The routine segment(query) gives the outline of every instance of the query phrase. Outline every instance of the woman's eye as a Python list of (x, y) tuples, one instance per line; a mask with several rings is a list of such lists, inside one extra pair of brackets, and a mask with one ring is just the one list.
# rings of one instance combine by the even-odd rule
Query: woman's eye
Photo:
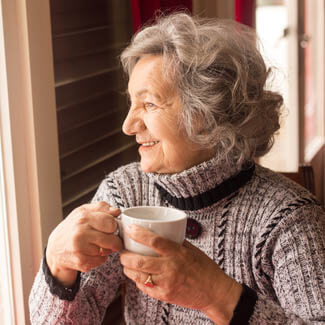
[(157, 106), (155, 104), (148, 102), (144, 103), (144, 105), (145, 109), (150, 110), (155, 109)]

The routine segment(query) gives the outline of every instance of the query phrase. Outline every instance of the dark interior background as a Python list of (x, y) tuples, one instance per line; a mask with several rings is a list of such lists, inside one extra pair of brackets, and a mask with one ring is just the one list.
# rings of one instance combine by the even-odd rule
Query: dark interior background
[(127, 101), (124, 94), (127, 80), (121, 68), (118, 57), (122, 50), (128, 43), (133, 33), (130, 0), (50, 0), (56, 99), (59, 141), (63, 217), (67, 216), (74, 208), (91, 200), (100, 182), (106, 174), (120, 166), (134, 160), (138, 159), (136, 143), (133, 138), (123, 135), (121, 128), (122, 123), (127, 111)]

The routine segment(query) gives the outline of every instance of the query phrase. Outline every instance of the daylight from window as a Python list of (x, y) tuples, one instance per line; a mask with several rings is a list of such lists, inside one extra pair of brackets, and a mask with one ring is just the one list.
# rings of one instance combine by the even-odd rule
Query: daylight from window
[(297, 164), (297, 158), (293, 149), (293, 145), (292, 140), (295, 136), (297, 127), (295, 118), (295, 113), (296, 107), (291, 107), (289, 100), (289, 90), (290, 74), (288, 60), (289, 60), (287, 32), (288, 34), (288, 10), (286, 1), (267, 1), (257, 1), (256, 14), (256, 30), (262, 44), (261, 51), (269, 67), (274, 67), (273, 73), (268, 83), (268, 87), (281, 93), (284, 98), (285, 108), (281, 121), (281, 128), (275, 139), (275, 142), (271, 152), (261, 159), (261, 164), (277, 171), (295, 171)]

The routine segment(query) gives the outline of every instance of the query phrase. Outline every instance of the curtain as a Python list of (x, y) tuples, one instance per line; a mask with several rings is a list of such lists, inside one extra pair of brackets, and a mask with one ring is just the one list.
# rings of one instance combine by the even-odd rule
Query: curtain
[(255, 27), (255, 16), (256, 0), (235, 0), (235, 20), (239, 22), (247, 25), (253, 27)]
[(175, 11), (183, 9), (187, 9), (187, 11), (192, 12), (192, 0), (131, 0), (131, 5), (133, 21), (133, 31), (136, 32), (141, 26), (147, 22), (154, 19), (155, 12), (158, 10), (169, 13)]

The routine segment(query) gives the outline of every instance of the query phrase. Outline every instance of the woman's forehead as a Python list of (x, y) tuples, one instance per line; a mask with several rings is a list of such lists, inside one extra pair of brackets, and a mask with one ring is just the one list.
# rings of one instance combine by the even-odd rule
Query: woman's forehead
[(144, 97), (149, 95), (161, 100), (167, 96), (171, 96), (175, 95), (176, 91), (176, 86), (169, 82), (164, 78), (163, 69), (163, 61), (161, 56), (145, 56), (140, 59), (135, 66), (130, 76), (128, 87), (128, 91), (131, 97), (139, 98)]

